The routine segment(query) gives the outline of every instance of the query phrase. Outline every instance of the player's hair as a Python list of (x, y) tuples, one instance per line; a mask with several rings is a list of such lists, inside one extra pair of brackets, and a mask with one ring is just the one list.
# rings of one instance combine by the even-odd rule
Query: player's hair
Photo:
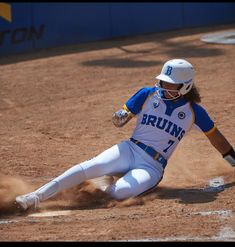
[(191, 103), (195, 102), (196, 103), (200, 103), (201, 101), (201, 97), (198, 89), (194, 84), (191, 89), (188, 93), (184, 95), (184, 98)]

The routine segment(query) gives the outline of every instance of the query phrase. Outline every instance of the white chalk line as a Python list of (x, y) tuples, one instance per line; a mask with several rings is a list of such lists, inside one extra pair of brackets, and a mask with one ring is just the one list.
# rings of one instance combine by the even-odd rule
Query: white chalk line
[(27, 217), (50, 217), (63, 216), (70, 215), (75, 212), (73, 211), (75, 210), (59, 210), (57, 211), (48, 211), (36, 213), (29, 214)]
[(190, 214), (193, 215), (200, 215), (204, 216), (217, 215), (223, 218), (227, 218), (232, 216), (232, 210), (217, 210), (213, 211), (206, 211), (194, 212)]

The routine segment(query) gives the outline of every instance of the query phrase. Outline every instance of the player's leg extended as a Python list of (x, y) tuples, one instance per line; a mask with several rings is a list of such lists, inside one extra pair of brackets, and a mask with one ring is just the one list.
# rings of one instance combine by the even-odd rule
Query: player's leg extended
[(27, 209), (28, 205), (30, 206), (37, 201), (43, 201), (55, 195), (61, 191), (77, 185), (87, 180), (109, 174), (120, 173), (125, 173), (129, 170), (130, 162), (132, 162), (131, 153), (129, 146), (126, 142), (122, 142), (122, 143), (115, 145), (108, 149), (103, 152), (97, 156), (91, 159), (81, 163), (73, 166), (62, 174), (46, 184), (35, 191), (26, 195), (20, 196), (15, 199), (23, 208)]
[(150, 168), (137, 168), (131, 170), (113, 184), (107, 188), (106, 192), (116, 199), (119, 200), (127, 199), (128, 198), (137, 196), (150, 189), (153, 187), (161, 180), (162, 176), (158, 171)]

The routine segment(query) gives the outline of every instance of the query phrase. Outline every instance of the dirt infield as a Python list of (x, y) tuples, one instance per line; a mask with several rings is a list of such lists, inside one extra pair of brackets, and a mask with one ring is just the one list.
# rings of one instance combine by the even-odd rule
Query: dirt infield
[[(154, 85), (156, 76), (167, 59), (182, 58), (189, 60), (196, 68), (196, 83), (202, 96), (202, 104), (207, 110), (217, 126), (230, 142), (235, 147), (235, 137), (234, 133), (235, 121), (235, 46), (220, 44), (208, 44), (200, 41), (200, 37), (209, 32), (234, 29), (235, 25), (224, 26), (157, 33), (134, 37), (104, 41), (39, 51), (32, 54), (17, 55), (0, 58), (0, 82), (1, 86), (0, 97), (0, 232), (0, 241), (222, 241), (235, 241), (235, 170), (226, 163), (218, 152), (213, 148), (204, 134), (196, 131), (191, 132), (184, 138), (170, 160), (163, 179), (157, 188), (148, 194), (121, 202), (116, 202), (94, 187), (89, 181), (81, 185), (60, 194), (51, 200), (41, 204), (40, 211), (21, 213), (15, 208), (13, 201), (16, 195), (27, 192), (45, 183), (75, 164), (91, 158), (111, 146), (131, 136), (135, 120), (119, 130), (113, 126), (111, 120), (112, 113), (121, 107), (129, 97), (141, 87)], [(226, 189), (216, 192), (204, 192), (210, 180), (217, 177), (223, 177)]]

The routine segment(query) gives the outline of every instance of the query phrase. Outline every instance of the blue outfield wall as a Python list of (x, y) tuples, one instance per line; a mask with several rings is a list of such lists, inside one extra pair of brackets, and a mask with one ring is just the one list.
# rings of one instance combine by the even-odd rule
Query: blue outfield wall
[[(29, 51), (36, 49), (46, 48), (71, 44), (76, 44), (91, 41), (103, 40), (117, 37), (173, 30), (185, 28), (217, 25), (235, 23), (235, 3), (196, 3), (162, 2), (162, 3), (0, 3), (0, 55)], [(11, 14), (11, 20), (6, 20), (6, 14)], [(2, 4), (6, 7), (1, 9)]]
[(182, 3), (140, 3), (136, 4), (130, 3), (124, 4), (110, 4), (111, 16), (111, 32), (112, 30), (111, 36), (115, 37), (127, 35), (132, 35), (162, 31), (182, 28)]
[(231, 23), (235, 23), (235, 3), (185, 3), (183, 7), (184, 8), (183, 15), (183, 27), (187, 28), (190, 27), (196, 27), (207, 26), (225, 24)]
[(69, 4), (65, 3), (42, 3), (33, 6), (34, 16), (34, 24), (38, 26), (42, 23), (45, 23), (45, 33), (43, 39), (38, 39), (35, 45), (35, 48), (42, 48), (68, 44), (75, 44), (83, 42), (95, 40), (106, 39), (110, 38), (110, 9), (108, 4), (90, 3), (85, 4), (77, 3), (73, 3)]

